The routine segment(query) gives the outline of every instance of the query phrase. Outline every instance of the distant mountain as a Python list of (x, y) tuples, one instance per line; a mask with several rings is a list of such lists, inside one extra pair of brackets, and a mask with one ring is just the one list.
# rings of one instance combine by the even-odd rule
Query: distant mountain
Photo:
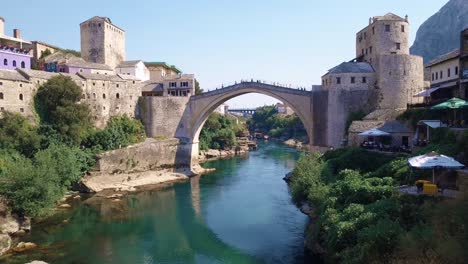
[(447, 4), (442, 7), (438, 12), (425, 21), (417, 31), (416, 39), (410, 50), (412, 54), (421, 56), (424, 58), (424, 62), (427, 63), (438, 56), (460, 47), (460, 32), (464, 29), (468, 27), (468, 0), (450, 0)]

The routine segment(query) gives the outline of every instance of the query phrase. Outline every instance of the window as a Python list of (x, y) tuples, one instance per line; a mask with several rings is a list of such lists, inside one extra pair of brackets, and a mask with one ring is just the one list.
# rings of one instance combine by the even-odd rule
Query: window
[(401, 25), (401, 32), (405, 32), (405, 26), (403, 25)]
[(19, 100), (21, 100), (22, 102), (23, 98), (23, 94), (19, 94)]
[(97, 94), (93, 93), (93, 98), (96, 99), (96, 95)]
[(4, 65), (7, 66), (8, 64), (8, 60), (6, 59), (4, 59)]
[(14, 67), (16, 67), (16, 60), (13, 60), (12, 65)]
[(396, 49), (399, 50), (401, 49), (401, 43), (396, 43)]
[(21, 63), (21, 68), (25, 68), (25, 62), (23, 60)]
[(175, 82), (170, 82), (169, 85), (169, 87), (177, 87), (177, 83)]
[(19, 87), (23, 87), (23, 83), (22, 85), (20, 82)]
[(3, 85), (3, 82), (0, 82), (0, 86)]
[(450, 78), (451, 76), (451, 71), (450, 67), (447, 71), (447, 77)]
[(437, 71), (436, 74), (436, 80), (438, 80), (438, 76), (439, 76)]
[(102, 98), (105, 99), (106, 99), (106, 97), (105, 93), (103, 93)]
[(4, 107), (0, 107), (0, 111), (4, 111)]
[(362, 77), (362, 83), (367, 83), (367, 78), (366, 77)]
[(368, 49), (366, 49), (365, 52), (366, 56), (368, 53)]
[(372, 27), (372, 34), (375, 35), (375, 27)]
[(443, 71), (440, 71), (440, 79), (444, 78), (443, 77)]
[(24, 112), (24, 108), (20, 108), (20, 112)]
[(373, 46), (369, 47), (369, 53), (372, 54), (372, 51), (373, 47), (371, 47)]
[(351, 83), (354, 84), (355, 82), (355, 77), (351, 77)]
[(103, 82), (102, 84), (104, 88), (105, 84), (105, 83)]
[(436, 80), (435, 79), (435, 75), (436, 74), (432, 73), (432, 81)]
[(93, 82), (92, 85), (95, 86), (95, 82)]
[(181, 82), (181, 87), (188, 87), (188, 82)]
[(116, 98), (119, 99), (120, 97), (119, 93), (116, 93)]
[(3, 100), (4, 98), (4, 94), (2, 93), (0, 93), (0, 99)]
[(338, 77), (336, 79), (337, 84), (341, 84), (341, 79), (342, 78)]
[(386, 32), (390, 32), (390, 25), (385, 25), (385, 30)]
[(119, 88), (119, 84), (116, 84), (116, 87)]
[(362, 49), (362, 55), (364, 55), (364, 49)]
[(458, 76), (458, 66), (456, 66), (455, 69), (455, 75)]

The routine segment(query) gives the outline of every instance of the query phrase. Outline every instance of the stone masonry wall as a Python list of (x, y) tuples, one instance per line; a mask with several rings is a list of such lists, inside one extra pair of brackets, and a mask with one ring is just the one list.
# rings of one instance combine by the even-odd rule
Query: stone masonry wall
[(163, 140), (147, 139), (145, 142), (120, 149), (111, 151), (98, 155), (97, 162), (95, 169), (102, 174), (113, 174), (138, 172), (163, 168), (188, 165), (191, 158), (191, 145), (180, 144), (179, 140), (174, 138)]
[(168, 138), (175, 137), (177, 129), (180, 125), (187, 104), (189, 100), (189, 97), (141, 97), (139, 104), (140, 117), (145, 125), (146, 132), (148, 137), (164, 137)]
[(327, 132), (328, 110), (328, 91), (315, 91), (312, 96), (313, 102), (312, 101), (313, 113), (314, 126), (313, 137), (313, 142), (310, 143), (310, 145), (319, 146), (327, 146)]
[(379, 109), (405, 109), (408, 102), (411, 102), (412, 95), (420, 91), (424, 86), (424, 70), (422, 57), (409, 55), (383, 55), (379, 57), (379, 64), (382, 65), (377, 72), (378, 76), (379, 100)]

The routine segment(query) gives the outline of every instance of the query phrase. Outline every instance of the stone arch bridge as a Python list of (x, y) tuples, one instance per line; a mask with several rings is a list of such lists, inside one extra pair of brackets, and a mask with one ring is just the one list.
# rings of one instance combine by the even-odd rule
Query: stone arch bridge
[(229, 86), (204, 93), (200, 95), (190, 97), (183, 116), (176, 133), (176, 137), (182, 138), (188, 143), (192, 143), (192, 153), (198, 153), (199, 147), (199, 136), (205, 122), (210, 114), (223, 103), (233, 98), (244, 94), (253, 93), (258, 93), (270, 96), (284, 103), (291, 108), (296, 113), (303, 123), (307, 131), (309, 142), (313, 142), (313, 136), (314, 126), (312, 100), (312, 92), (299, 89), (295, 89), (261, 82), (249, 81), (251, 82), (242, 82)]

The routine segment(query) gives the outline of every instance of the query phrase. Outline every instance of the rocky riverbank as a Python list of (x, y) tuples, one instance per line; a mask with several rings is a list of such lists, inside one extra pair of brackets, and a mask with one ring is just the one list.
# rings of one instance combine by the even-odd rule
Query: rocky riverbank
[(10, 209), (6, 200), (0, 197), (0, 255), (2, 255), (12, 248), (19, 239), (22, 236), (27, 233), (31, 230), (31, 222), (30, 218), (26, 217), (22, 217), (15, 214), (11, 213)]

